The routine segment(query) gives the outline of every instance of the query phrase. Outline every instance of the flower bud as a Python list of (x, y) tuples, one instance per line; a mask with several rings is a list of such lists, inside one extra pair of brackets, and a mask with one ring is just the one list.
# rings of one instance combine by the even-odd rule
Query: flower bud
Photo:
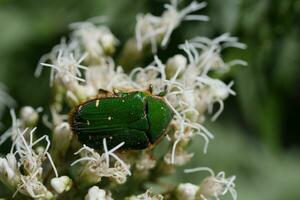
[(63, 176), (56, 178), (52, 178), (51, 181), (51, 185), (54, 190), (58, 193), (60, 194), (61, 193), (65, 191), (69, 191), (71, 189), (72, 185), (72, 179), (71, 179), (67, 176)]
[(218, 197), (224, 195), (225, 195), (229, 190), (232, 196), (234, 200), (235, 198), (236, 200), (236, 192), (234, 188), (235, 186), (233, 182), (235, 180), (235, 176), (229, 177), (230, 178), (225, 178), (224, 172), (223, 174), (222, 172), (215, 176), (210, 176), (204, 179), (201, 183), (199, 187), (200, 187), (196, 195), (196, 200), (202, 200), (204, 196), (204, 198)]
[(182, 55), (178, 54), (168, 59), (168, 60), (166, 64), (166, 72), (167, 78), (172, 78), (177, 72), (178, 74), (178, 75), (183, 72), (183, 71), (187, 64), (187, 59)]
[(194, 200), (197, 192), (199, 188), (199, 186), (191, 184), (192, 183), (185, 183), (183, 184), (179, 184), (179, 185), (176, 190), (176, 195), (177, 199), (192, 200)]
[(62, 123), (55, 127), (53, 132), (52, 143), (52, 152), (51, 153), (55, 160), (60, 159), (58, 160), (62, 160), (64, 158), (65, 154), (68, 149), (73, 136), (72, 132), (68, 123), (64, 122), (62, 122)]
[(25, 127), (35, 127), (38, 121), (39, 117), (38, 113), (35, 109), (30, 106), (27, 106), (23, 107), (20, 111), (20, 118), (24, 123)]
[(110, 193), (105, 191), (105, 190), (100, 189), (98, 186), (94, 186), (90, 188), (87, 195), (85, 196), (85, 200), (113, 200)]
[(17, 161), (14, 155), (12, 154), (8, 154), (7, 153), (6, 158), (0, 158), (0, 180), (6, 185), (10, 188), (15, 188), (20, 182), (20, 175), (17, 164)]
[(103, 49), (106, 54), (110, 55), (114, 53), (115, 51), (115, 47), (117, 42), (115, 37), (110, 33), (104, 33), (102, 37), (100, 37), (100, 42)]

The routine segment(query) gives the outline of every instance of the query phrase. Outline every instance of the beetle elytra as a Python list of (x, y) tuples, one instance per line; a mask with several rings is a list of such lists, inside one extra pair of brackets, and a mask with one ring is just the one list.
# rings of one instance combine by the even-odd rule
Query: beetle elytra
[(80, 142), (95, 149), (101, 149), (103, 139), (106, 138), (107, 146), (111, 148), (123, 142), (125, 142), (121, 149), (144, 149), (156, 143), (164, 136), (165, 132), (173, 117), (173, 111), (164, 100), (162, 97), (153, 95), (148, 92), (139, 91), (131, 92), (115, 92), (115, 94), (111, 96), (101, 97), (84, 103), (78, 106), (70, 115), (70, 124), (73, 131), (78, 137)]

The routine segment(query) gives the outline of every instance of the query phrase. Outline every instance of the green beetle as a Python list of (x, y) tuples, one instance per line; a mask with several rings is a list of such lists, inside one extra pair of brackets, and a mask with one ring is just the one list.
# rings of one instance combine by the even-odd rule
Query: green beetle
[(84, 103), (78, 106), (70, 115), (70, 124), (73, 131), (77, 135), (80, 142), (95, 149), (100, 149), (103, 145), (103, 139), (106, 138), (108, 148), (112, 148), (122, 142), (125, 142), (121, 149), (133, 149), (135, 150), (144, 149), (158, 142), (164, 136), (165, 132), (173, 117), (173, 111), (167, 104), (162, 97), (150, 94), (152, 93), (145, 91), (123, 92), (118, 92), (114, 91), (114, 94), (98, 98)]

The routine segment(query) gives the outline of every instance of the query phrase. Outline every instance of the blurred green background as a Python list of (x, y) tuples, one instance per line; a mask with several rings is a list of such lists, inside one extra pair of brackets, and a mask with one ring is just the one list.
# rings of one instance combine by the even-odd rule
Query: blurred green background
[[(300, 129), (299, 125), (300, 97), (300, 0), (208, 0), (208, 7), (200, 12), (210, 16), (211, 21), (198, 23), (186, 22), (175, 31), (167, 49), (159, 51), (159, 56), (164, 60), (169, 56), (179, 52), (177, 45), (192, 37), (199, 35), (212, 38), (226, 32), (230, 32), (249, 46), (245, 51), (235, 50), (225, 51), (225, 61), (234, 58), (242, 58), (248, 62), (248, 67), (233, 67), (230, 73), (224, 76), (225, 81), (234, 79), (237, 96), (229, 98), (225, 103), (225, 110), (216, 123), (206, 123), (217, 138), (210, 143), (208, 155), (203, 155), (197, 147), (197, 140), (191, 148), (198, 153), (188, 167), (209, 166), (217, 172), (223, 169), (228, 175), (237, 174), (236, 186), (240, 200), (300, 200)], [(0, 0), (0, 81), (7, 85), (10, 93), (18, 102), (18, 108), (25, 105), (40, 106), (47, 106), (50, 97), (48, 84), (49, 71), (45, 70), (42, 77), (38, 79), (32, 77), (40, 56), (50, 51), (52, 47), (60, 41), (61, 36), (65, 36), (69, 33), (68, 24), (101, 15), (107, 16), (107, 24), (122, 43), (133, 34), (136, 14), (150, 12), (157, 15), (162, 12), (165, 1), (161, 0), (49, 0)], [(176, 180), (198, 183), (206, 173), (201, 173), (186, 175), (179, 173)], [(10, 118), (8, 110), (2, 121), (8, 126), (2, 128), (2, 132), (10, 125)], [(182, 1), (183, 6), (192, 1)], [(3, 153), (5, 147), (0, 147)]]

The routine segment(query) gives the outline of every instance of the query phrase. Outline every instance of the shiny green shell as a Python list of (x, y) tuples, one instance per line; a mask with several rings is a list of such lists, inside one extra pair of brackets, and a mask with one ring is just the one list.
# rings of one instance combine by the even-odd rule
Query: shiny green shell
[(164, 136), (165, 132), (173, 117), (173, 112), (162, 97), (156, 96), (147, 92), (135, 91), (137, 92), (120, 93), (110, 97), (103, 97), (86, 102), (77, 107), (75, 111), (70, 116), (70, 124), (74, 133), (77, 134), (78, 138), (81, 143), (96, 149), (102, 148), (103, 144), (103, 139), (106, 137), (107, 145), (110, 149), (124, 141), (125, 143), (122, 147), (122, 149), (144, 149), (156, 143)]

